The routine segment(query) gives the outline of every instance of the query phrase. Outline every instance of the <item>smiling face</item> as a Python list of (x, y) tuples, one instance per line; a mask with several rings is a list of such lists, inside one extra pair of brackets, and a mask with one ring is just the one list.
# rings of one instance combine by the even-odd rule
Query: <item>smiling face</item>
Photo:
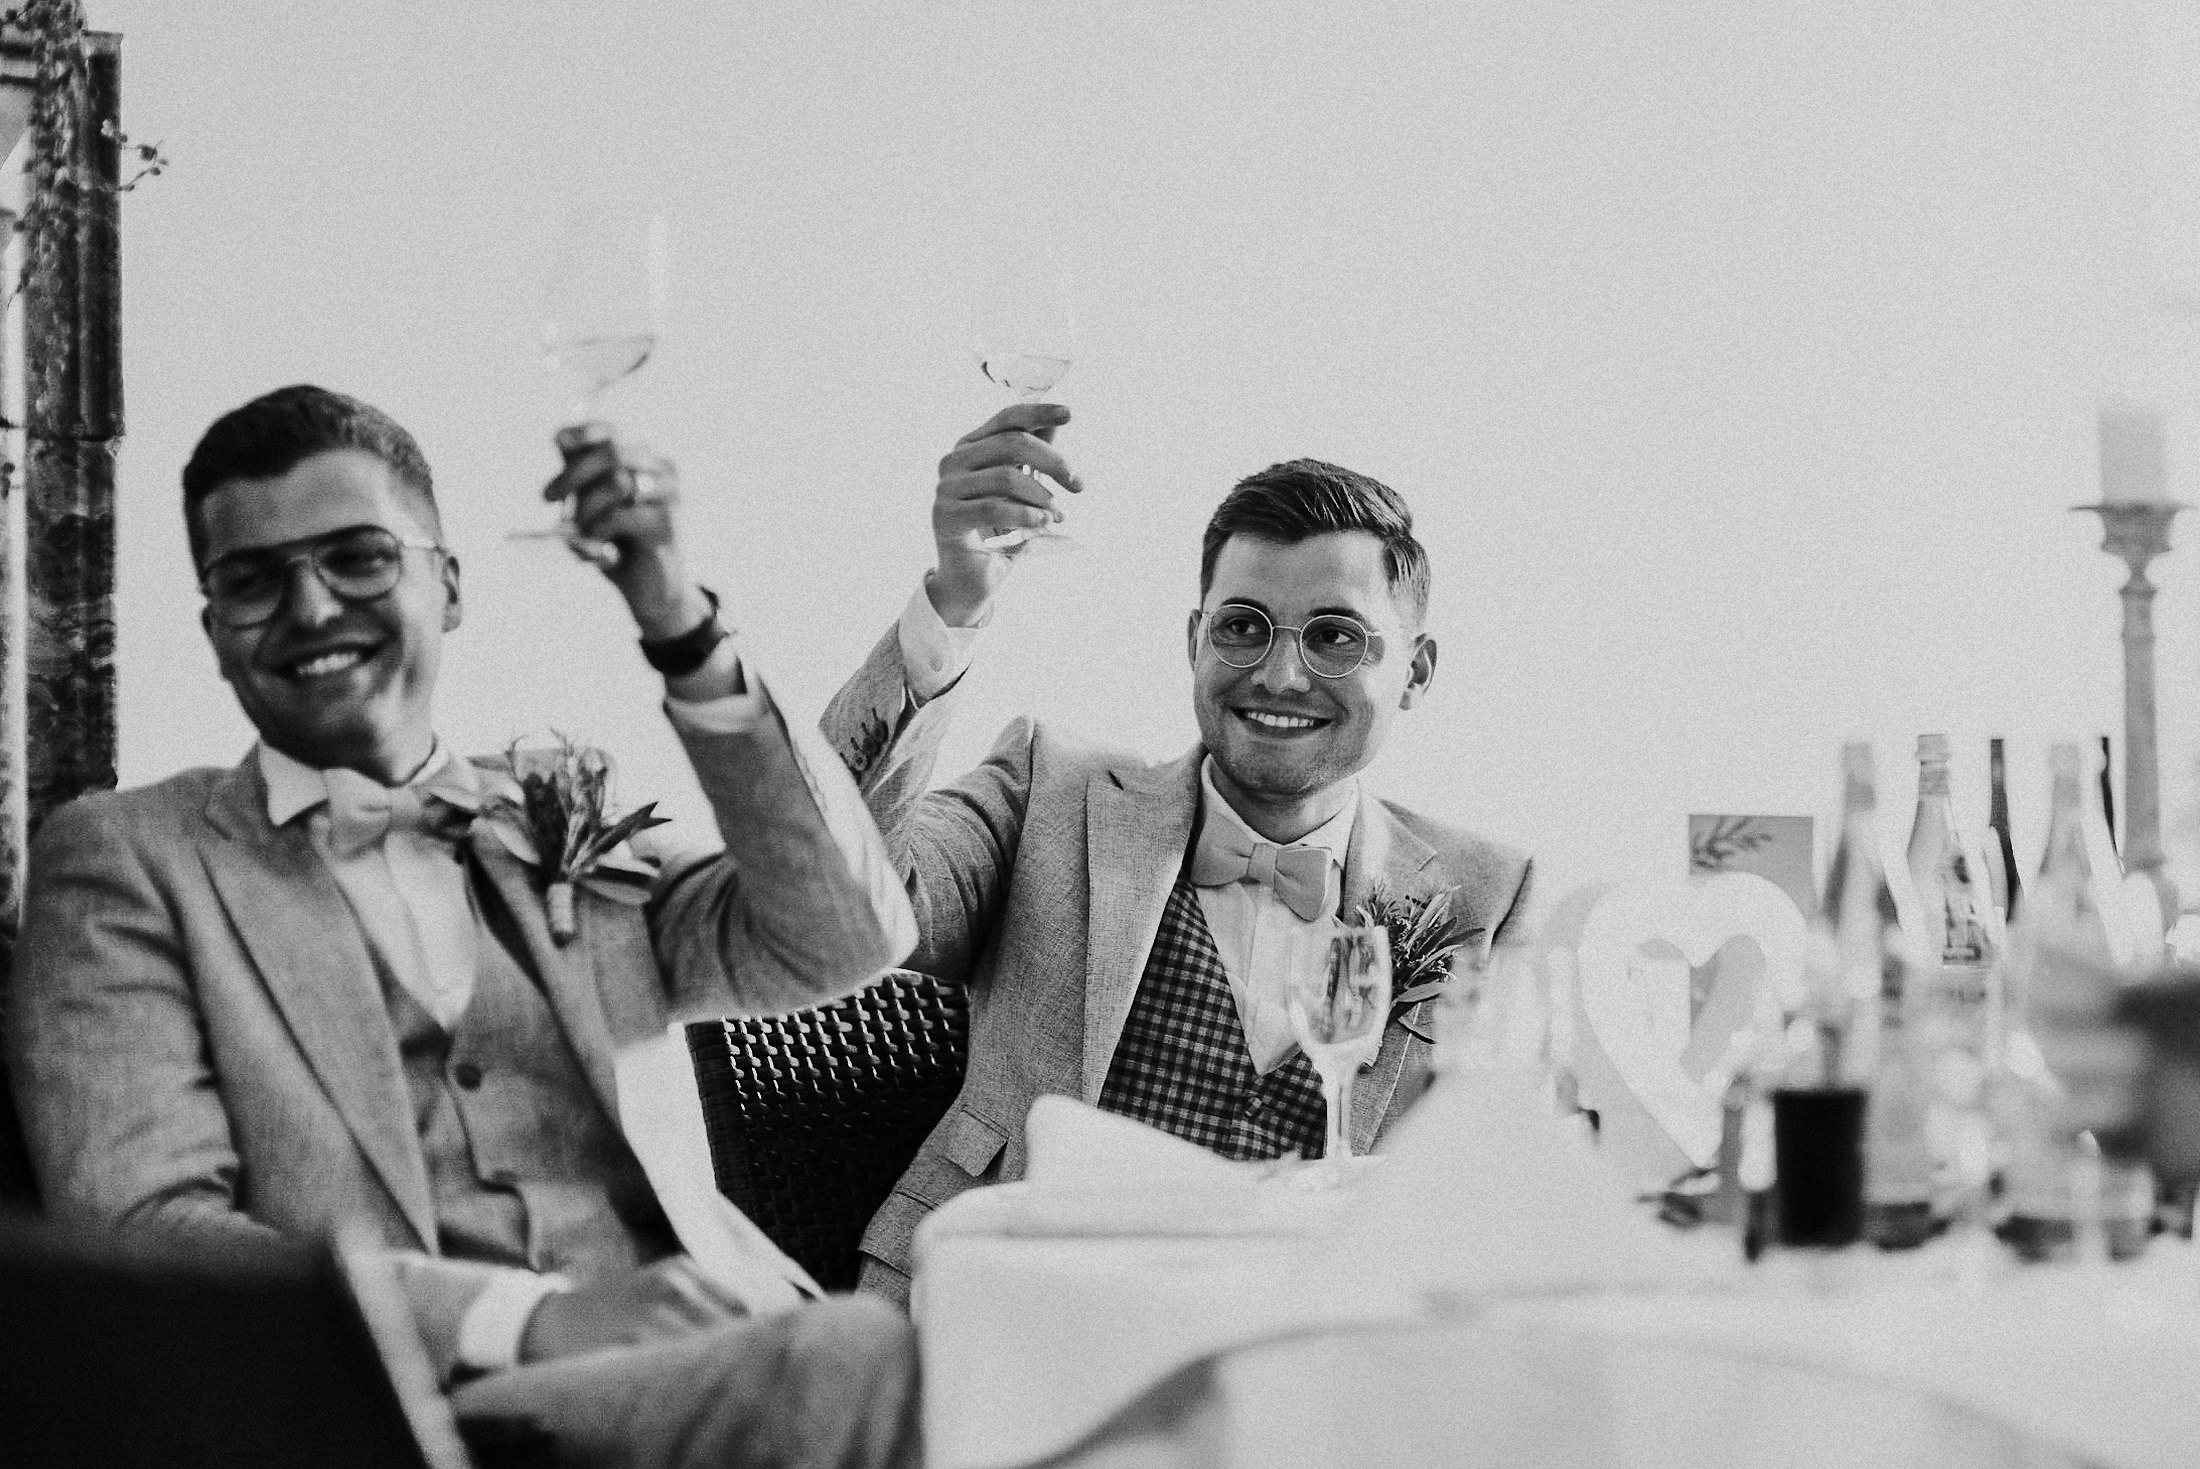
[[(433, 746), (432, 703), (443, 635), (460, 622), (459, 570), (455, 558), (424, 549), (407, 549), (399, 582), (382, 596), (350, 602), (330, 590), (302, 558), (288, 567), (286, 592), (270, 619), (253, 627), (233, 628), (201, 613), (220, 668), (251, 722), (269, 745), (315, 768), (351, 768), (393, 785), (412, 776)], [(240, 551), (296, 546), (335, 530), (376, 525), (405, 538), (438, 539), (432, 517), (390, 466), (364, 450), (340, 449), (311, 456), (280, 476), (227, 481), (198, 506), (207, 564)]]
[(1194, 615), (1189, 632), (1196, 715), (1204, 744), (1215, 761), (1217, 787), (1253, 828), (1272, 841), (1294, 841), (1336, 813), (1350, 794), (1344, 783), (1375, 759), (1397, 710), (1412, 706), (1432, 680), (1437, 653), (1433, 640), (1420, 636), (1387, 583), (1382, 541), (1365, 531), (1323, 533), (1289, 544), (1239, 533), (1223, 543), (1200, 614), (1231, 603), (1257, 607), (1277, 626), (1299, 626), (1320, 613), (1351, 615), (1382, 638), (1382, 656), (1337, 679), (1310, 674), (1295, 636), (1278, 631), (1261, 663), (1245, 669), (1229, 667), (1206, 641), (1201, 615)]

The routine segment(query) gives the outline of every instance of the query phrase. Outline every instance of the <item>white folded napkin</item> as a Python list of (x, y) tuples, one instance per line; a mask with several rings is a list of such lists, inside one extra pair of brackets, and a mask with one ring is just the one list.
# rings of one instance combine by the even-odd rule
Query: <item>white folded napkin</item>
[(1340, 1227), (1314, 1247), (1325, 1257), (1321, 1268), (1376, 1292), (1405, 1291), (1445, 1298), (1676, 1284), (1739, 1272), (1743, 1261), (1729, 1234), (1697, 1241), (1678, 1236), (1635, 1203), (1630, 1190), (1555, 1112), (1538, 1074), (1524, 1069), (1459, 1070), (1443, 1076), (1385, 1138), (1384, 1166), (1354, 1190)]
[(1065, 1096), (1049, 1095), (1036, 1100), (1025, 1122), (1029, 1162), (1025, 1181), (966, 1192), (926, 1218), (915, 1244), (919, 1259), (931, 1243), (944, 1238), (975, 1235), (1007, 1237), (1175, 1237), (1304, 1236), (1334, 1227), (1345, 1206), (1348, 1191), (1306, 1189), (1301, 1162), (1233, 1162), (1156, 1128)]
[(1035, 1184), (1092, 1189), (1118, 1187), (1147, 1190), (1183, 1182), (1198, 1187), (1226, 1187), (1249, 1183), (1247, 1172), (1266, 1169), (1271, 1165), (1232, 1163), (1202, 1147), (1144, 1123), (1062, 1095), (1043, 1095), (1034, 1102), (1025, 1121), (1029, 1160), (1025, 1176)]
[(706, 1277), (734, 1294), (753, 1315), (765, 1315), (795, 1309), (805, 1297), (824, 1294), (807, 1272), (717, 1190), (694, 1068), (682, 1026), (675, 1025), (662, 1034), (620, 1048), (613, 1058), (621, 1127), (684, 1250)]

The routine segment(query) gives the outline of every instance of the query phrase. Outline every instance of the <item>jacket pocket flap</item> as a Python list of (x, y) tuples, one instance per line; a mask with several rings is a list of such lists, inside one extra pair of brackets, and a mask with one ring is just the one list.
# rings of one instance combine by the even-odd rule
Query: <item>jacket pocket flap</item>
[(971, 1112), (957, 1108), (946, 1119), (943, 1137), (943, 1150), (948, 1159), (973, 1178), (982, 1177), (1006, 1145), (1006, 1134)]

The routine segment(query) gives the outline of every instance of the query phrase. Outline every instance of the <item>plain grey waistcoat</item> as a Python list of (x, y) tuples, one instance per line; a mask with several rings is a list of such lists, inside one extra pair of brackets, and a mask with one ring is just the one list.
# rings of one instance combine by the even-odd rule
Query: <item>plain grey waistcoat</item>
[(675, 1253), (678, 1244), (634, 1155), (593, 1091), (539, 985), (516, 956), (518, 939), (496, 891), (469, 866), (477, 933), (476, 984), (467, 1009), (449, 1033), (385, 970), (382, 979), (431, 1186), (441, 1253), (450, 1257), (564, 1273), (583, 1283)]

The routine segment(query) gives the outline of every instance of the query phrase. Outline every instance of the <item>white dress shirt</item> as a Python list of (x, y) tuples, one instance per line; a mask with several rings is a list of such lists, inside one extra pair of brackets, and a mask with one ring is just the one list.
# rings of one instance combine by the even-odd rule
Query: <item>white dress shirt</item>
[[(1230, 985), (1253, 1064), (1263, 1075), (1287, 1059), (1297, 1045), (1288, 1017), (1289, 978), (1325, 964), (1329, 921), (1302, 921), (1265, 885), (1241, 882), (1197, 890), (1201, 907)], [(919, 705), (953, 685), (966, 669), (982, 627), (955, 628), (944, 625), (921, 583), (900, 616), (898, 632), (908, 688)], [(1358, 810), (1357, 790), (1338, 815), (1300, 841), (1330, 853), (1323, 913), (1335, 912), (1341, 891), (1342, 868)], [(1202, 820), (1230, 822), (1261, 841), (1213, 785), (1211, 755), (1201, 768)]]
[[(391, 975), (448, 1031), (456, 1025), (470, 1001), (475, 979), (476, 923), (470, 886), (449, 842), (420, 831), (398, 830), (360, 851), (347, 854), (331, 843), (328, 772), (310, 767), (262, 742), (255, 751), (266, 787), (269, 822), (280, 828), (305, 815), (309, 837)], [(455, 760), (438, 740), (424, 766), (406, 785), (416, 789), (437, 781), (478, 791), (482, 782), (469, 763)]]

